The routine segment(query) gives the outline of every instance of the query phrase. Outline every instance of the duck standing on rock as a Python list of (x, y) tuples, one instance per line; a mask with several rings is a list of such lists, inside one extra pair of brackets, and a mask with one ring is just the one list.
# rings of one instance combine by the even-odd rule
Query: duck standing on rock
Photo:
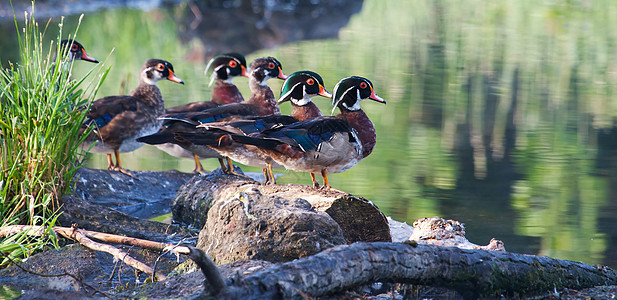
[[(190, 112), (197, 112), (223, 105), (238, 103), (244, 101), (242, 94), (237, 87), (232, 81), (235, 77), (242, 76), (248, 77), (245, 57), (237, 53), (225, 53), (214, 57), (210, 60), (205, 70), (206, 73), (212, 69), (212, 78), (210, 85), (214, 82), (214, 86), (211, 93), (210, 101), (193, 102), (183, 105), (171, 107), (166, 109), (166, 114), (170, 114)], [(208, 158), (215, 157), (215, 153), (202, 157), (185, 149), (178, 145), (172, 142), (167, 142), (154, 145), (159, 149), (173, 156), (183, 158), (193, 158), (195, 163), (194, 173), (205, 174), (206, 172), (200, 162), (200, 158)], [(194, 127), (193, 125), (183, 122), (165, 122), (159, 131), (180, 131), (187, 127)]]
[[(163, 121), (163, 128), (157, 133), (139, 138), (138, 141), (154, 145), (165, 143), (175, 143), (202, 158), (210, 157), (223, 158), (220, 154), (208, 146), (191, 144), (188, 140), (177, 139), (176, 132), (195, 132), (197, 125), (221, 121), (227, 121), (254, 116), (267, 116), (280, 113), (273, 93), (266, 81), (273, 78), (285, 79), (288, 77), (283, 73), (281, 63), (273, 57), (262, 57), (254, 60), (249, 69), (249, 85), (251, 92), (249, 99), (242, 102), (223, 105), (198, 112), (191, 112), (168, 114), (160, 117)], [(234, 174), (232, 162), (227, 157), (228, 167), (220, 160), (222, 170), (228, 174)]]
[(376, 143), (376, 135), (374, 125), (360, 107), (360, 102), (365, 99), (371, 99), (386, 104), (385, 100), (375, 94), (372, 83), (366, 78), (353, 76), (342, 79), (334, 88), (332, 101), (334, 106), (340, 109), (340, 114), (331, 117), (327, 116), (310, 119), (273, 129), (254, 135), (231, 135), (234, 141), (255, 146), (273, 159), (274, 162), (290, 170), (309, 172), (314, 186), (319, 186), (313, 173), (321, 173), (324, 179), (324, 188), (331, 188), (326, 174), (343, 172), (351, 168), (371, 153)]
[(323, 116), (318, 107), (311, 101), (312, 97), (319, 95), (329, 98), (333, 97), (324, 87), (323, 79), (317, 73), (309, 71), (300, 71), (292, 74), (288, 77), (282, 87), (281, 96), (277, 102), (279, 104), (290, 101), (292, 105), (292, 112), (290, 116), (280, 115), (275, 115), (222, 122), (209, 123), (198, 125), (199, 129), (189, 132), (177, 132), (177, 139), (184, 139), (196, 145), (207, 145), (214, 149), (222, 155), (242, 164), (262, 168), (265, 179), (265, 184), (276, 184), (272, 168), (281, 166), (274, 163), (272, 159), (254, 146), (235, 142), (231, 139), (231, 134), (253, 135), (271, 129), (308, 119)]
[[(172, 64), (164, 60), (158, 59), (150, 59), (141, 68), (138, 87), (128, 95), (110, 96), (99, 99), (93, 102), (82, 127), (82, 133), (93, 125), (93, 129), (81, 144), (82, 148), (91, 152), (107, 153), (108, 169), (121, 172), (135, 178), (130, 172), (122, 168), (119, 156), (119, 152), (128, 152), (136, 150), (144, 144), (136, 141), (138, 137), (154, 133), (160, 128), (161, 122), (156, 118), (165, 112), (163, 96), (156, 84), (161, 78), (184, 84), (174, 73)], [(117, 162), (114, 164), (111, 157), (112, 152), (115, 156)]]

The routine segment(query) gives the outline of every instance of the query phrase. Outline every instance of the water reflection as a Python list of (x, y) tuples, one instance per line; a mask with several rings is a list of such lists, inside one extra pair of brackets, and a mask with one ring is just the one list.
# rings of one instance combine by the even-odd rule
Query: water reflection
[(271, 48), (286, 43), (303, 40), (335, 38), (341, 28), (348, 24), (350, 16), (360, 11), (363, 0), (347, 0), (343, 1), (189, 1), (177, 19), (181, 40), (186, 43), (196, 38), (200, 40), (206, 52), (202, 59), (206, 60), (218, 54), (231, 51), (242, 53), (252, 53), (258, 50)]
[[(133, 89), (137, 71), (145, 59), (159, 57), (172, 61), (178, 75), (187, 82), (183, 87), (160, 84), (168, 106), (210, 98), (201, 60), (219, 51), (244, 51), (248, 60), (271, 54), (282, 62), (285, 74), (308, 68), (321, 74), (329, 90), (343, 77), (357, 75), (371, 79), (378, 94), (388, 100), (387, 106), (362, 102), (363, 108), (376, 125), (378, 142), (372, 155), (347, 172), (329, 175), (332, 186), (374, 201), (385, 213), (405, 222), (436, 215), (465, 222), (471, 242), (486, 244), (492, 237), (503, 240), (508, 250), (617, 266), (617, 129), (615, 95), (617, 88), (617, 33), (613, 29), (617, 21), (604, 11), (617, 11), (617, 3), (611, 2), (602, 7), (587, 6), (583, 3), (558, 4), (551, 1), (529, 2), (493, 1), (388, 1), (370, 0), (354, 2), (349, 9), (318, 2), (317, 19), (304, 11), (269, 10), (244, 4), (230, 9), (207, 2), (180, 5), (152, 11), (110, 10), (86, 16), (78, 37), (91, 54), (113, 67), (98, 96), (106, 96)], [(125, 157), (126, 168), (159, 170), (176, 169), (189, 172), (193, 161), (173, 158), (152, 147), (143, 147)], [(304, 174), (284, 171), (278, 182), (310, 184), (310, 179)], [(90, 156), (88, 166), (102, 168), (107, 165), (104, 156)], [(324, 113), (332, 110), (327, 101), (314, 100)], [(248, 96), (247, 80), (237, 79), (235, 83)], [(203, 161), (206, 168), (217, 168), (217, 161)], [(90, 66), (80, 65), (74, 74), (85, 73)], [(271, 82), (273, 90), (280, 91), (280, 82)], [(197, 11), (202, 14), (202, 20), (195, 23)], [(282, 111), (287, 114), (291, 108), (283, 105)], [(116, 50), (105, 59), (114, 46)]]

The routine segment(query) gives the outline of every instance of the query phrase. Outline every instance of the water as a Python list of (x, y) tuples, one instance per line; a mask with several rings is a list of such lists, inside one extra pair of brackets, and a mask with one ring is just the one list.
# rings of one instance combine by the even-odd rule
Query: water
[[(606, 1), (591, 4), (556, 1), (494, 1), (490, 3), (478, 0), (392, 1), (366, 0), (344, 5), (321, 3), (297, 9), (262, 6), (233, 7), (235, 2), (225, 1), (219, 6), (207, 9), (184, 4), (144, 11), (125, 8), (87, 13), (77, 36), (89, 53), (112, 68), (98, 96), (107, 96), (129, 91), (136, 86), (136, 73), (147, 58), (159, 57), (173, 62), (177, 75), (187, 83), (183, 86), (168, 81), (159, 83), (168, 106), (209, 98), (208, 77), (202, 73), (208, 58), (223, 51), (245, 52), (248, 61), (268, 54), (281, 60), (286, 74), (299, 70), (312, 70), (322, 75), (330, 92), (340, 78), (356, 74), (369, 78), (388, 105), (367, 101), (361, 105), (377, 126), (378, 142), (373, 154), (349, 171), (329, 176), (331, 186), (374, 201), (388, 216), (410, 223), (419, 218), (436, 216), (465, 222), (469, 241), (485, 245), (492, 237), (504, 241), (507, 250), (617, 267), (617, 107), (614, 97), (617, 80), (617, 32), (617, 3)], [(194, 162), (175, 158), (147, 145), (134, 152), (122, 155), (124, 167), (133, 170), (177, 170), (191, 172)], [(279, 169), (279, 183), (311, 184), (308, 175)], [(105, 155), (88, 156), (88, 167), (106, 168)], [(332, 111), (327, 99), (314, 99), (324, 113)], [(238, 78), (234, 82), (248, 96), (247, 78)], [(73, 75), (85, 74), (92, 66), (82, 62)], [(76, 15), (66, 19), (65, 30), (76, 27)], [(11, 45), (4, 45), (2, 61), (12, 56)], [(271, 80), (270, 85), (278, 96), (282, 82)], [(204, 160), (205, 168), (217, 168), (217, 161)], [(14, 31), (10, 24), (0, 27), (10, 36)], [(290, 106), (283, 104), (283, 113), (290, 112)], [(244, 171), (260, 171), (245, 166)]]

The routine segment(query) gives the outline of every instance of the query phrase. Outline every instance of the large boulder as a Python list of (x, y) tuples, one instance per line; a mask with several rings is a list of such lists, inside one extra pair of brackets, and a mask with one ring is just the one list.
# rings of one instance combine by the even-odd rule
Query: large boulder
[(213, 258), (218, 265), (243, 259), (260, 259), (270, 261), (286, 261), (313, 254), (338, 244), (360, 241), (392, 241), (387, 219), (374, 204), (367, 200), (335, 189), (318, 189), (310, 186), (294, 185), (263, 185), (245, 176), (232, 176), (213, 172), (204, 176), (195, 177), (180, 188), (177, 195), (172, 201), (172, 209), (174, 220), (180, 223), (188, 224), (202, 229), (197, 246)]
[(214, 191), (217, 200), (208, 212), (208, 217), (204, 228), (200, 231), (197, 247), (203, 250), (218, 264), (223, 264), (245, 259), (256, 259), (274, 262), (288, 261), (298, 258), (312, 255), (334, 246), (346, 243), (342, 230), (336, 222), (326, 213), (314, 210), (309, 202), (301, 198), (290, 199), (262, 194), (259, 183), (249, 183), (245, 181), (236, 181)]

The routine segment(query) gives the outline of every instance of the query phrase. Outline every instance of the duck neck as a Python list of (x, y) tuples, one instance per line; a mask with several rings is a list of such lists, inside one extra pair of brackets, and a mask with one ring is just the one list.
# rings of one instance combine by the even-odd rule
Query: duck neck
[(321, 116), (323, 116), (319, 109), (313, 102), (309, 102), (308, 104), (300, 106), (301, 105), (296, 105), (292, 103), (292, 109), (291, 116), (298, 120), (299, 121), (301, 121), (314, 118)]
[(249, 85), (251, 92), (251, 96), (246, 102), (254, 106), (258, 114), (262, 116), (267, 116), (275, 114), (280, 114), (280, 110), (277, 104), (276, 105), (276, 100), (272, 91), (267, 84), (259, 82), (251, 78), (249, 81)]
[(212, 90), (211, 97), (212, 102), (218, 105), (225, 105), (229, 104), (242, 102), (244, 100), (238, 88), (234, 84), (224, 80), (217, 79)]
[(336, 116), (346, 121), (356, 130), (359, 139), (361, 143), (363, 152), (362, 157), (363, 158), (367, 157), (372, 151), (376, 143), (376, 134), (374, 125), (365, 113), (361, 110), (352, 111), (342, 108), (340, 114)]
[(161, 93), (159, 88), (155, 85), (141, 82), (136, 89), (132, 91), (130, 95), (138, 99), (142, 103), (148, 106), (155, 108), (156, 112), (162, 114), (164, 113), (164, 101)]

